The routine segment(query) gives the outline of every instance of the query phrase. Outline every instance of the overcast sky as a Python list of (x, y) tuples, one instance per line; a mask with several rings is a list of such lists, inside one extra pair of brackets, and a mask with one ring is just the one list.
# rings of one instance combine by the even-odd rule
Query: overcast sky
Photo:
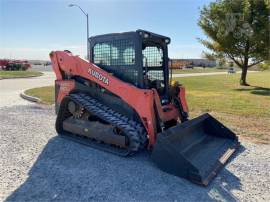
[(198, 42), (197, 38), (205, 37), (197, 23), (199, 16), (199, 9), (204, 5), (209, 4), (210, 0), (144, 0), (86, 0), (82, 1), (68, 0), (0, 0), (0, 58), (31, 59), (36, 59), (49, 60), (49, 52), (53, 50), (62, 50), (67, 49), (78, 55), (85, 57), (86, 53), (86, 21), (85, 17), (78, 8), (74, 7), (70, 8), (67, 4), (74, 3), (79, 5), (89, 14), (90, 22), (90, 35), (95, 35), (116, 32), (132, 31), (138, 29), (143, 29), (158, 33), (172, 38), (169, 47), (169, 57), (174, 58), (200, 58), (204, 47)]

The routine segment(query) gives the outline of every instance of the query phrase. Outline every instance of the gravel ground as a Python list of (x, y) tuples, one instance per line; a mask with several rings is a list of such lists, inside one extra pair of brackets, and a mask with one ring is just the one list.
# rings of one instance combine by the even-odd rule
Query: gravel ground
[(53, 108), (40, 105), (30, 104), (31, 105), (0, 107), (0, 128), (1, 132), (0, 139), (0, 200), (13, 201), (85, 201), (93, 200), (98, 201), (217, 201), (270, 201), (270, 149), (269, 145), (259, 145), (243, 142), (239, 152), (219, 174), (217, 178), (206, 188), (195, 185), (185, 180), (165, 173), (156, 168), (151, 162), (148, 153), (142, 153), (130, 158), (122, 158), (87, 147), (56, 136), (54, 128), (55, 117)]

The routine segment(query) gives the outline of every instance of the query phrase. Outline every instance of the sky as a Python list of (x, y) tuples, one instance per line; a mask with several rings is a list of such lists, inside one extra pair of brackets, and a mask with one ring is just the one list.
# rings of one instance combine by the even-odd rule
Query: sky
[(197, 24), (199, 18), (200, 10), (203, 6), (209, 4), (210, 0), (123, 0), (19, 0), (0, 0), (0, 58), (26, 59), (33, 60), (49, 60), (49, 53), (53, 50), (70, 50), (74, 55), (86, 56), (86, 18), (78, 8), (74, 7), (67, 7), (71, 3), (80, 5), (89, 15), (89, 24), (90, 36), (109, 33), (113, 33), (129, 31), (134, 31), (138, 29), (143, 29), (170, 37), (169, 54), (169, 58), (201, 58), (201, 52), (206, 49), (198, 42), (198, 38), (205, 38), (205, 36), (200, 28)]

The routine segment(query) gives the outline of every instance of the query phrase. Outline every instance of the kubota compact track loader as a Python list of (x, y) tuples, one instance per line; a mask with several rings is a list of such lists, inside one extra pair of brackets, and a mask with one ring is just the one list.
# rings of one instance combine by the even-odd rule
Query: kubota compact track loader
[(158, 167), (167, 172), (177, 176), (184, 177), (198, 184), (207, 185), (236, 149), (239, 143), (235, 134), (207, 113), (192, 120), (188, 120), (188, 108), (185, 97), (185, 88), (176, 82), (171, 82), (169, 76), (167, 46), (170, 42), (170, 38), (142, 30), (138, 30), (134, 32), (101, 35), (90, 38), (90, 62), (73, 55), (68, 51), (56, 51), (49, 53), (56, 76), (55, 87), (56, 111), (57, 115), (56, 130), (60, 135), (91, 146), (123, 156), (131, 155), (145, 148), (151, 149), (151, 157)]

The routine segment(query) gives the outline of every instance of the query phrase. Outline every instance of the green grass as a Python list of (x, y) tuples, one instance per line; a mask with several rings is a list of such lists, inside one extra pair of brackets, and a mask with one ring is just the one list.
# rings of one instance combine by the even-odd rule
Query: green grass
[(249, 73), (247, 79), (251, 86), (240, 86), (239, 83), (240, 74), (226, 75), (207, 76), (199, 77), (190, 77), (176, 79), (186, 87), (187, 94), (187, 98), (190, 106), (190, 111), (211, 111), (229, 113), (240, 115), (250, 115), (257, 116), (270, 117), (270, 72), (260, 72), (256, 73)]
[(26, 70), (28, 71), (0, 71), (0, 78), (4, 79), (13, 78), (24, 78), (36, 76), (40, 76), (44, 74), (43, 73), (36, 71), (30, 70)]
[(199, 77), (189, 77), (176, 79), (186, 87), (187, 100), (189, 107), (191, 117), (195, 117), (203, 113), (207, 112), (211, 114), (235, 132), (242, 138), (248, 139), (255, 142), (264, 143), (270, 143), (270, 138), (269, 134), (270, 128), (270, 71), (264, 71), (266, 72), (249, 73), (247, 79), (248, 83), (252, 86), (239, 86), (239, 80), (240, 74), (207, 76)]
[(25, 94), (41, 99), (41, 103), (45, 104), (49, 104), (50, 105), (54, 103), (54, 86), (48, 86), (44, 87), (30, 89), (25, 91)]
[[(247, 78), (248, 82), (251, 86), (239, 86), (239, 80), (240, 74), (193, 77), (180, 78), (176, 79), (185, 86), (190, 113), (191, 117), (195, 117), (203, 113), (208, 112), (223, 123), (229, 128), (233, 130), (240, 138), (250, 139), (253, 141), (263, 143), (270, 143), (270, 138), (269, 134), (270, 128), (270, 71), (264, 71), (266, 72), (249, 73)], [(54, 103), (54, 86), (45, 87), (32, 89), (26, 91), (26, 94), (40, 98), (43, 102), (41, 103), (50, 104)]]

